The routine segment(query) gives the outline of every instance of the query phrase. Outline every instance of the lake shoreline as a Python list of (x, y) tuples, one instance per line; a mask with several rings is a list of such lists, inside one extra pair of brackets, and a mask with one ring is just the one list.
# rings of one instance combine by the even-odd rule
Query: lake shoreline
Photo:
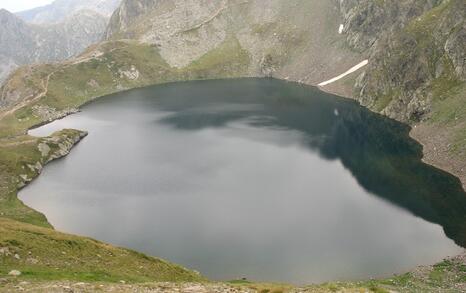
[[(56, 120), (64, 118), (69, 115), (76, 113), (77, 112), (69, 112), (62, 116), (55, 119), (42, 124), (34, 127), (29, 128), (31, 129), (45, 125), (50, 123)], [(94, 98), (90, 100), (83, 104), (83, 105), (79, 106), (79, 110), (84, 104), (85, 105), (93, 101), (102, 97), (106, 96), (108, 95), (104, 95), (104, 96)], [(340, 97), (345, 98), (351, 99), (351, 97), (340, 96), (339, 94)], [(323, 90), (325, 89), (320, 88), (322, 91), (327, 92), (329, 91)], [(310, 85), (305, 83), (304, 83), (300, 83), (304, 85)], [(420, 142), (421, 144), (423, 143), (416, 139), (416, 141)], [(462, 255), (458, 256), (459, 257)], [(331, 91), (330, 93), (332, 93)]]
[[(454, 157), (449, 149), (449, 142), (451, 134), (449, 130), (438, 126), (430, 125), (425, 122), (411, 125), (410, 137), (423, 146), (423, 162), (439, 169), (447, 172), (457, 177), (461, 182), (464, 190), (466, 191), (466, 158)], [(340, 96), (347, 99), (356, 100), (353, 95), (352, 88), (349, 88), (337, 82), (323, 87), (319, 87), (322, 91)], [(373, 112), (380, 114), (370, 108), (366, 107), (365, 108)], [(405, 122), (400, 122), (408, 125)], [(304, 83), (304, 84), (311, 85), (311, 84)]]

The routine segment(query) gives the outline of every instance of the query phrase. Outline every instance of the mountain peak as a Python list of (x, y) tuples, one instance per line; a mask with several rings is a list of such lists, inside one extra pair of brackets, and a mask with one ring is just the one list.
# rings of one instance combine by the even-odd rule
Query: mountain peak
[(0, 8), (0, 21), (2, 21), (3, 28), (4, 26), (5, 28), (5, 22), (8, 23), (22, 23), (23, 21), (14, 14), (7, 10), (2, 8), (1, 10)]
[(14, 16), (14, 14), (7, 10), (3, 8), (0, 8), (0, 16)]

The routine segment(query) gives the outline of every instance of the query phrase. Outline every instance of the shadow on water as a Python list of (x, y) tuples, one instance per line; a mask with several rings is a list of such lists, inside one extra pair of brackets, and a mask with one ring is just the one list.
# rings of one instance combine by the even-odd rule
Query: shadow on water
[[(408, 136), (410, 127), (372, 112), (358, 105), (353, 101), (324, 93), (312, 87), (281, 81), (262, 79), (244, 79), (232, 83), (228, 81), (208, 81), (183, 83), (176, 86), (159, 86), (139, 90), (151, 95), (157, 95), (157, 99), (144, 100), (144, 103), (154, 103), (158, 107), (172, 113), (158, 121), (181, 130), (189, 131), (215, 127), (223, 127), (234, 121), (251, 118), (247, 122), (256, 127), (283, 128), (298, 131), (306, 137), (305, 146), (319, 153), (321, 157), (330, 160), (340, 160), (366, 190), (428, 221), (442, 225), (447, 236), (461, 246), (466, 248), (466, 195), (458, 178), (422, 162), (422, 146)], [(188, 94), (197, 97), (189, 100)], [(228, 97), (219, 100), (217, 96)], [(209, 94), (202, 95), (207, 89)]]

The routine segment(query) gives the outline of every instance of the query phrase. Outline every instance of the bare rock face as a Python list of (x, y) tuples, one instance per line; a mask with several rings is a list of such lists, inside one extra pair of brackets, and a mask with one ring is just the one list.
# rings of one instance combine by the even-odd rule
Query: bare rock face
[(17, 65), (12, 58), (2, 55), (0, 55), (0, 83), (8, 77), (9, 73), (13, 71), (14, 69), (18, 67), (18, 63)]
[(457, 29), (450, 34), (445, 42), (444, 49), (450, 60), (452, 61), (456, 74), (461, 80), (466, 81), (466, 51), (465, 47), (466, 41), (466, 25), (463, 20), (462, 28), (459, 23), (456, 27)]
[(123, 0), (121, 4), (112, 15), (108, 26), (105, 35), (107, 39), (116, 34), (129, 28), (130, 25), (135, 23), (141, 15), (145, 14), (145, 13), (159, 2), (154, 0), (137, 0), (131, 1)]
[(439, 4), (443, 0), (405, 0), (401, 1), (397, 0), (375, 1), (360, 0), (340, 0), (340, 9), (345, 19), (343, 31), (346, 33), (348, 44), (355, 49), (361, 51), (365, 51), (373, 47), (380, 38), (395, 33), (406, 26), (412, 20)]

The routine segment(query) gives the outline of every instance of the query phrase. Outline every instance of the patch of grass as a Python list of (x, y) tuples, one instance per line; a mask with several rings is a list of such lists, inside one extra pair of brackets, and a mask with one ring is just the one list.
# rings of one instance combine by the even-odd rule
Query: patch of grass
[(372, 292), (377, 293), (389, 293), (389, 291), (385, 289), (378, 286), (378, 285), (372, 284), (374, 285), (369, 286), (369, 290)]
[(401, 92), (399, 89), (390, 89), (389, 92), (383, 95), (379, 95), (376, 100), (375, 105), (374, 107), (377, 112), (379, 112), (386, 108), (390, 103), (391, 101), (399, 96)]
[[(129, 250), (114, 247), (91, 239), (60, 233), (53, 230), (23, 223), (3, 218), (0, 218), (0, 247), (7, 248), (11, 255), (0, 255), (0, 273), (5, 274), (14, 269), (22, 272), (21, 279), (42, 280), (71, 280), (91, 282), (95, 281), (116, 282), (123, 280), (130, 282), (169, 281), (175, 282), (182, 281), (194, 281), (201, 282), (206, 281), (203, 277), (189, 270), (162, 260)], [(13, 254), (18, 254), (20, 258), (15, 258)]]
[(255, 283), (257, 284), (253, 284), (246, 286), (249, 288), (261, 293), (285, 293), (289, 291), (294, 287), (290, 285), (276, 284), (269, 284)]
[(216, 48), (212, 50), (193, 62), (185, 68), (180, 70), (181, 75), (185, 77), (186, 80), (198, 79), (217, 78), (223, 78), (238, 77), (247, 74), (250, 61), (249, 54), (241, 46), (238, 40), (234, 37), (229, 37), (221, 44)]

